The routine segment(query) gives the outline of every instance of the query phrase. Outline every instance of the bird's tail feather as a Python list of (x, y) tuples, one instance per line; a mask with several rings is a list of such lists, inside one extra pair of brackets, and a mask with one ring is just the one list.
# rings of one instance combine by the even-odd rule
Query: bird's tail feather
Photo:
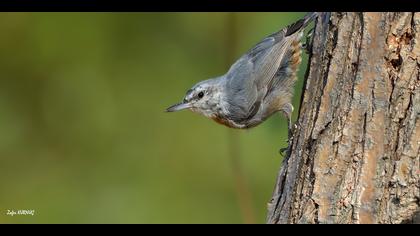
[(303, 29), (309, 24), (318, 16), (319, 16), (319, 12), (308, 12), (303, 18), (288, 26), (286, 32), (285, 36), (288, 36), (293, 34)]

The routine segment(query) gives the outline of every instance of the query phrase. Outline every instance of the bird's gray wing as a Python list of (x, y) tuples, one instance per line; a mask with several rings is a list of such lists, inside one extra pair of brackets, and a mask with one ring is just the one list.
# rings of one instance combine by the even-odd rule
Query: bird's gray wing
[(288, 41), (284, 39), (286, 29), (266, 38), (244, 55), (234, 64), (232, 66), (226, 75), (227, 80), (226, 89), (228, 102), (229, 106), (228, 109), (231, 119), (237, 122), (240, 122), (246, 120), (255, 115), (266, 93), (270, 89), (269, 86), (274, 76), (289, 45)]
[(254, 64), (254, 79), (258, 89), (266, 92), (271, 90), (276, 83), (275, 79), (280, 77), (274, 75), (284, 73), (283, 70), (287, 70), (287, 68), (291, 66), (291, 62), (294, 54), (300, 51), (300, 39), (302, 36), (302, 31), (317, 15), (317, 13), (308, 13), (305, 17), (299, 20), (276, 33), (269, 36), (248, 52), (249, 58)]
[(296, 40), (300, 40), (301, 35), (300, 33), (317, 15), (317, 13), (309, 13), (303, 18), (281, 30), (267, 37), (257, 44), (237, 61), (231, 67), (226, 75), (227, 81), (226, 88), (229, 118), (239, 123), (250, 118), (258, 112), (259, 107), (267, 93), (267, 91), (271, 91), (273, 86), (278, 84), (274, 79), (280, 76), (275, 76), (279, 69), (286, 67), (286, 63), (290, 60), (284, 57), (291, 56), (291, 50), (295, 50), (291, 46)]

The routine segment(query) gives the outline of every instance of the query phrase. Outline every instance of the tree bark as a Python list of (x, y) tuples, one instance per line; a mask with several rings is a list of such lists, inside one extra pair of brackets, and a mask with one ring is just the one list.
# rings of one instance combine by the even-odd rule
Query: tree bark
[(412, 223), (417, 221), (420, 208), (420, 173), (419, 169), (420, 121), (420, 13), (332, 13), (326, 25), (317, 19), (314, 31), (313, 42), (298, 119), (291, 148), (281, 166), (272, 198), (268, 205), (267, 223)]

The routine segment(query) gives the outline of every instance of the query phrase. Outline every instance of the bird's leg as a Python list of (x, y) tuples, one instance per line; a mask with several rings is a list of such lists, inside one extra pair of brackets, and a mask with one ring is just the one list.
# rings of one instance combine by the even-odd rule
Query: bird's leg
[(288, 141), (287, 139), (288, 144), (287, 148), (281, 148), (279, 151), (282, 156), (283, 156), (285, 151), (287, 151), (286, 154), (288, 154), (290, 150), (293, 139), (293, 134), (292, 115), (293, 109), (294, 109), (291, 103), (287, 103), (283, 108), (281, 111), (283, 112), (287, 119), (288, 123)]
[(305, 51), (308, 55), (309, 54), (312, 48), (312, 40), (313, 36), (314, 28), (311, 28), (308, 32), (308, 33), (306, 37), (305, 43), (302, 46), (302, 47)]

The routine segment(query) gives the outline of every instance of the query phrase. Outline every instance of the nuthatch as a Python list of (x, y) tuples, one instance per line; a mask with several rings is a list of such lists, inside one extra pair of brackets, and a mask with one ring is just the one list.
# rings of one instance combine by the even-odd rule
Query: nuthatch
[(291, 102), (294, 84), (297, 79), (297, 73), (301, 60), (301, 40), (304, 28), (319, 14), (310, 12), (302, 19), (267, 37), (257, 44), (232, 65), (227, 73), (219, 77), (199, 82), (188, 90), (183, 101), (170, 107), (166, 111), (171, 112), (188, 109), (210, 118), (219, 123), (232, 128), (246, 129), (257, 126), (278, 111), (283, 112), (288, 120), (289, 138), (291, 133), (291, 116), (293, 109)]

